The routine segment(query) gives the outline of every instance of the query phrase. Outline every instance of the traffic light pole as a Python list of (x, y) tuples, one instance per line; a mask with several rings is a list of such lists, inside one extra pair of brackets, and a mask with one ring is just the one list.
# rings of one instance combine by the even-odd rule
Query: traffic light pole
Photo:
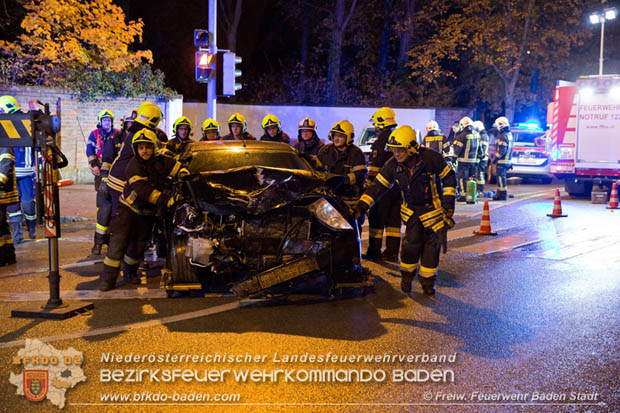
[[(210, 39), (209, 51), (214, 57), (217, 53), (217, 0), (209, 0), (208, 21), (208, 30), (211, 34)], [(207, 117), (209, 118), (216, 119), (216, 105), (217, 101), (216, 86), (216, 77), (221, 76), (217, 72), (216, 75), (210, 79), (207, 85)]]

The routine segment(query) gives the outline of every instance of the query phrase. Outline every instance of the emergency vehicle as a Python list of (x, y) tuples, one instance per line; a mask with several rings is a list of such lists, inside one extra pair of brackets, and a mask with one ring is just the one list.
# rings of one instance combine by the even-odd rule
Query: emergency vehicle
[(576, 82), (558, 81), (556, 85), (552, 116), (550, 159), (551, 171), (557, 177), (564, 180), (566, 191), (572, 195), (590, 195), (593, 184), (611, 186), (612, 182), (620, 179), (620, 75), (594, 75), (579, 77)]

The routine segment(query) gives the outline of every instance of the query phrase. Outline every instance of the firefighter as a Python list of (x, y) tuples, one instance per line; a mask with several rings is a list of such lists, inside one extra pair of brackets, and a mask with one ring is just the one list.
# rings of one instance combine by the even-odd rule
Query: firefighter
[[(11, 265), (16, 263), (16, 259), (14, 246), (9, 225), (7, 221), (7, 207), (18, 202), (19, 200), (15, 176), (14, 161), (14, 157), (12, 148), (0, 147), (0, 267), (7, 265)], [(7, 108), (8, 106), (4, 95), (0, 101), (2, 107)]]
[(137, 270), (151, 233), (155, 216), (158, 210), (165, 206), (169, 199), (166, 194), (167, 190), (165, 180), (189, 173), (178, 161), (157, 152), (158, 140), (155, 132), (149, 128), (143, 128), (133, 134), (131, 145), (134, 155), (127, 164), (127, 183), (124, 187), (120, 202), (118, 214), (112, 219), (110, 247), (104, 260), (104, 270), (101, 278), (100, 291), (107, 291), (114, 288), (120, 269), (122, 258), (125, 263), (125, 278), (133, 283), (141, 281), (137, 275)]
[(136, 117), (132, 124), (128, 129), (128, 133), (123, 142), (117, 157), (115, 158), (109, 171), (107, 185), (110, 191), (110, 197), (112, 201), (112, 217), (117, 213), (119, 204), (119, 199), (126, 181), (126, 168), (128, 163), (133, 156), (132, 143), (133, 135), (144, 128), (155, 131), (159, 142), (162, 142), (161, 132), (157, 127), (162, 117), (160, 109), (153, 103), (146, 101), (140, 105), (137, 111)]
[(190, 145), (193, 140), (191, 139), (192, 129), (191, 121), (187, 117), (183, 116), (173, 122), (173, 138), (168, 141), (165, 146), (164, 154), (172, 157), (176, 157), (188, 150)]
[(496, 166), (496, 172), (498, 189), (496, 194), (493, 198), (493, 200), (507, 200), (507, 180), (506, 176), (507, 170), (511, 169), (512, 165), (511, 160), (513, 148), (513, 138), (510, 129), (510, 125), (508, 119), (505, 117), (498, 117), (494, 124), (498, 131), (496, 138), (496, 142), (497, 148), (495, 154), (494, 162)]
[(438, 123), (434, 120), (432, 120), (427, 123), (426, 128), (427, 134), (422, 140), (421, 146), (434, 150), (439, 153), (446, 157), (448, 156), (451, 143), (449, 143), (448, 138), (442, 135)]
[(478, 153), (478, 166), (476, 180), (477, 178), (477, 190), (479, 195), (484, 196), (485, 181), (485, 177), (487, 173), (488, 161), (489, 137), (483, 122), (481, 121), (474, 121), (474, 127), (478, 132), (480, 136), (480, 141)]
[[(400, 194), (396, 186), (370, 208), (368, 216), (369, 222), (369, 244), (364, 258), (374, 261), (382, 260), (393, 262), (398, 262), (398, 256), (400, 248), (400, 231), (401, 223), (399, 214), (400, 200)], [(388, 107), (382, 107), (375, 112), (371, 118), (378, 136), (371, 146), (371, 152), (369, 160), (369, 174), (364, 186), (367, 188), (373, 181), (383, 165), (392, 157), (392, 153), (385, 148), (390, 135), (397, 126), (394, 111)], [(381, 252), (383, 242), (384, 228), (386, 239), (386, 251)]]
[(408, 125), (396, 128), (391, 134), (387, 144), (395, 154), (382, 168), (376, 178), (366, 190), (355, 209), (355, 216), (361, 216), (397, 182), (403, 200), (400, 211), (401, 217), (406, 226), (400, 257), (401, 281), (401, 290), (408, 294), (411, 290), (411, 284), (417, 268), (420, 285), (426, 295), (433, 295), (441, 247), (446, 251), (447, 245), (447, 229), (453, 227), (454, 223), (452, 219), (455, 205), (455, 187), (456, 181), (454, 172), (441, 155), (436, 152), (420, 146), (416, 141), (415, 131)]
[(129, 129), (132, 125), (137, 115), (137, 110), (133, 109), (131, 114), (121, 119), (121, 130), (117, 132), (109, 139), (105, 142), (102, 155), (102, 163), (100, 171), (102, 181), (97, 194), (97, 220), (94, 238), (94, 244), (90, 254), (93, 256), (100, 256), (102, 247), (105, 244), (109, 245), (109, 226), (112, 214), (112, 195), (108, 183), (108, 177), (110, 169), (120, 150), (124, 141), (129, 133)]
[(468, 178), (477, 176), (478, 162), (478, 151), (480, 136), (474, 128), (472, 120), (468, 117), (464, 117), (459, 121), (460, 130), (456, 135), (451, 147), (451, 151), (457, 159), (458, 163), (456, 168), (457, 172), (459, 187), (459, 195), (457, 199), (458, 202), (466, 202), (466, 186)]
[(324, 145), (319, 151), (317, 155), (313, 158), (317, 168), (321, 169), (334, 174), (346, 175), (347, 179), (347, 183), (343, 184), (339, 189), (339, 194), (346, 203), (351, 207), (356, 205), (363, 191), (363, 186), (367, 171), (365, 163), (365, 158), (360, 148), (353, 144), (354, 132), (353, 125), (347, 120), (343, 120), (336, 123), (331, 129), (329, 133), (329, 139), (332, 143)]
[(91, 172), (92, 172), (95, 177), (95, 190), (98, 190), (101, 182), (100, 169), (102, 163), (101, 159), (104, 145), (106, 140), (110, 138), (117, 130), (113, 129), (114, 114), (109, 110), (105, 109), (98, 113), (97, 127), (89, 134), (86, 150), (86, 154)]
[(312, 155), (316, 155), (324, 144), (320, 140), (316, 131), (316, 122), (307, 116), (298, 124), (298, 141), (294, 146), (301, 154)]
[[(35, 192), (36, 161), (35, 158), (36, 151), (31, 147), (18, 147), (13, 148), (16, 183), (18, 191), (19, 202), (9, 205), (7, 209), (14, 244), (19, 244), (23, 242), (22, 225), (22, 208), (26, 219), (30, 239), (36, 239), (36, 225)], [(15, 98), (9, 95), (0, 97), (0, 113), (9, 114), (14, 114), (23, 113)]]
[(257, 140), (254, 136), (247, 132), (247, 123), (244, 116), (239, 113), (235, 113), (228, 119), (229, 134), (225, 135), (221, 140)]
[(284, 132), (282, 130), (281, 124), (278, 118), (275, 115), (269, 114), (263, 118), (262, 122), (262, 126), (264, 133), (259, 140), (266, 141), (281, 142), (285, 143), (290, 144), (290, 139), (288, 135)]
[(219, 124), (216, 119), (207, 118), (202, 124), (202, 136), (201, 141), (205, 141), (220, 140), (220, 129)]

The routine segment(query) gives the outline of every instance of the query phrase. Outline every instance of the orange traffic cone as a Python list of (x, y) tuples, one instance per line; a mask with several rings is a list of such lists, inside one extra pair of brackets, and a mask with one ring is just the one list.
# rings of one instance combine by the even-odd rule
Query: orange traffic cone
[(614, 182), (612, 185), (611, 193), (610, 198), (609, 204), (606, 209), (619, 209), (618, 194), (617, 188), (617, 184)]
[(567, 215), (563, 215), (562, 213), (561, 200), (560, 192), (558, 188), (556, 188), (556, 190), (554, 200), (554, 206), (553, 210), (551, 214), (547, 214), (548, 217), (556, 218), (559, 217), (567, 217)]
[(479, 231), (474, 231), (474, 234), (479, 235), (491, 235), (495, 236), (497, 233), (491, 231), (489, 208), (488, 201), (485, 201)]

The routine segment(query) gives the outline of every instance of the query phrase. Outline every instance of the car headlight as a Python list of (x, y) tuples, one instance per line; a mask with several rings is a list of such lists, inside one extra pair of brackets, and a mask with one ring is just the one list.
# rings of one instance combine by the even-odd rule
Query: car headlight
[(329, 202), (322, 198), (321, 198), (307, 206), (317, 220), (328, 227), (333, 230), (353, 230), (353, 228), (347, 221)]

